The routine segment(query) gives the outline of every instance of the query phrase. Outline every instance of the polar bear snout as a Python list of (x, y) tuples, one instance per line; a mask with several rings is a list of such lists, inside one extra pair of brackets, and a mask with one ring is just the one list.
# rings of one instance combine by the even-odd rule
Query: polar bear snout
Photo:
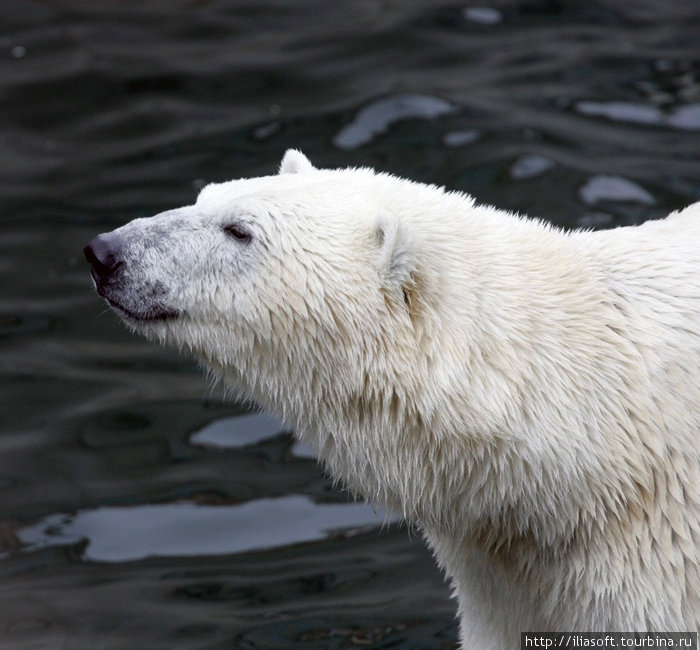
[(98, 235), (83, 248), (85, 256), (91, 267), (91, 274), (97, 293), (106, 300), (113, 309), (132, 324), (169, 319), (179, 316), (179, 310), (172, 308), (167, 302), (168, 290), (162, 280), (149, 274), (147, 267), (135, 255), (132, 242), (121, 233), (114, 231)]
[(96, 236), (83, 250), (86, 258), (91, 265), (91, 275), (98, 289), (103, 285), (113, 276), (117, 269), (123, 265), (123, 261), (121, 258), (121, 251), (122, 245), (119, 237), (113, 233), (107, 233)]

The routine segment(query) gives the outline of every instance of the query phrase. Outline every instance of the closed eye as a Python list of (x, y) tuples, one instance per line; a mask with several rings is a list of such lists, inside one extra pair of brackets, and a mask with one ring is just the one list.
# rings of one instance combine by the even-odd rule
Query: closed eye
[(231, 224), (223, 227), (223, 231), (230, 237), (234, 239), (243, 243), (249, 243), (252, 239), (252, 235), (248, 231), (238, 224)]

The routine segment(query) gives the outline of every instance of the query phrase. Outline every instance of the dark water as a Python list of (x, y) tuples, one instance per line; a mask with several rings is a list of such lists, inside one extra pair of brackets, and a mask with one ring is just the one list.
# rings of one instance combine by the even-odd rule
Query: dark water
[(132, 218), (191, 202), (204, 182), (272, 172), (286, 147), (301, 147), (318, 166), (367, 165), (468, 191), (485, 202), (547, 218), (563, 226), (607, 227), (655, 218), (700, 198), (700, 8), (696, 0), (582, 2), (549, 0), (499, 1), (466, 5), (421, 1), (106, 2), (4, 0), (0, 5), (0, 401), (0, 647), (33, 649), (312, 648), (451, 648), (457, 634), (447, 588), (420, 540), (383, 514), (349, 500), (274, 420), (247, 415), (206, 383), (192, 361), (128, 335), (94, 295), (80, 249), (90, 237)]

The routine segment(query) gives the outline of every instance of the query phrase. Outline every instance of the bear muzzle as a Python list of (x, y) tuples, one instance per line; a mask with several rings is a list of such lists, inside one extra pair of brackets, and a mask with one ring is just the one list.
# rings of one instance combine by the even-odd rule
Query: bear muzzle
[(133, 323), (138, 322), (165, 320), (178, 317), (180, 312), (163, 304), (163, 298), (167, 292), (163, 284), (159, 282), (147, 281), (137, 276), (132, 278), (133, 273), (128, 273), (125, 252), (126, 246), (121, 236), (113, 232), (98, 235), (84, 247), (83, 252), (91, 267), (91, 273), (97, 293), (106, 300), (113, 309)]

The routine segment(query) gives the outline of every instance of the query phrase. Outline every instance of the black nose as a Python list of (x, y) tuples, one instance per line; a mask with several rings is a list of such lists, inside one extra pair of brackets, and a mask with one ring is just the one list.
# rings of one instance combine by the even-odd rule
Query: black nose
[(92, 266), (91, 272), (96, 284), (107, 279), (123, 264), (121, 257), (121, 242), (119, 236), (111, 233), (97, 235), (83, 250), (86, 258)]

